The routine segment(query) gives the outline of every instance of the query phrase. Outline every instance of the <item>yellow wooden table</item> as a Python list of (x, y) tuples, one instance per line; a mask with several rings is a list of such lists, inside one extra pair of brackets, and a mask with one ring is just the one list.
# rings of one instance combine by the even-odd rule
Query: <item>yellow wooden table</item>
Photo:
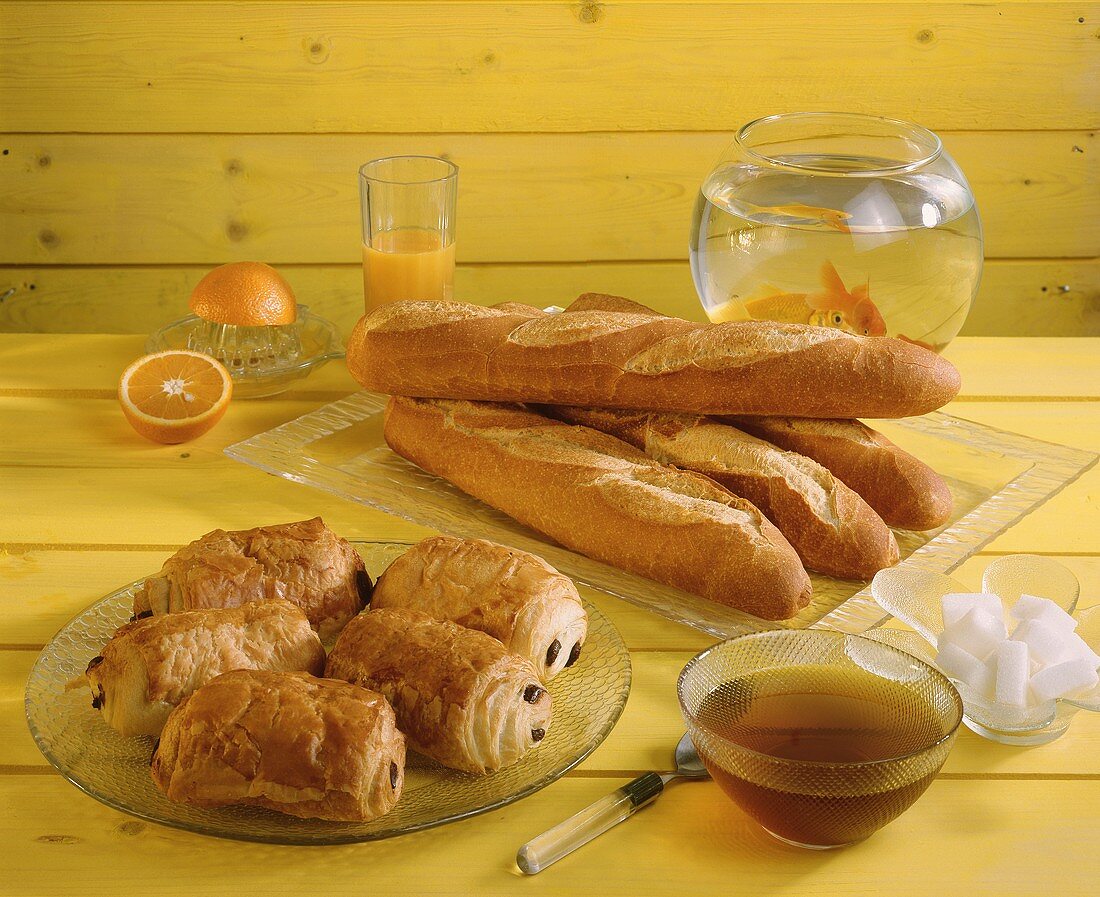
[[(535, 878), (523, 878), (512, 863), (519, 844), (644, 770), (667, 768), (682, 727), (673, 690), (677, 671), (709, 638), (620, 602), (601, 603), (630, 646), (634, 678), (628, 709), (607, 741), (572, 774), (524, 801), (457, 824), (377, 843), (326, 848), (285, 847), (220, 841), (146, 823), (109, 809), (81, 793), (46, 764), (29, 735), (22, 710), (25, 679), (42, 645), (70, 617), (105, 593), (157, 568), (167, 553), (214, 527), (237, 528), (322, 514), (334, 529), (351, 538), (409, 539), (427, 532), (407, 523), (229, 461), (221, 448), (349, 392), (353, 385), (340, 365), (330, 366), (281, 399), (235, 403), (216, 430), (189, 445), (161, 448), (131, 433), (113, 396), (119, 371), (142, 350), (135, 336), (0, 335), (0, 820), (0, 892), (6, 895), (225, 894), (599, 894), (732, 893), (755, 894), (1095, 894), (1100, 804), (1100, 718), (1080, 713), (1066, 736), (1047, 746), (1025, 749), (993, 745), (964, 729), (939, 779), (910, 811), (862, 845), (822, 854), (785, 847), (767, 836), (707, 782), (673, 785), (657, 804)], [(963, 339), (947, 351), (963, 373), (964, 393), (949, 409), (953, 414), (1036, 437), (1093, 450), (1100, 448), (1100, 339)], [(1083, 605), (1100, 600), (1100, 468), (1095, 468), (965, 564), (958, 576), (975, 588), (991, 556), (1023, 551), (1056, 555), (1076, 572), (1083, 584)]]

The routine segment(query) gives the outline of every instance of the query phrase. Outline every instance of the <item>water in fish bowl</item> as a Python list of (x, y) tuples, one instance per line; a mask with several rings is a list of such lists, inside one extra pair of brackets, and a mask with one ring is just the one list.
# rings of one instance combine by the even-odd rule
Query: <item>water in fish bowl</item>
[[(982, 265), (981, 226), (969, 187), (949, 177), (928, 172), (835, 177), (733, 164), (712, 171), (697, 198), (689, 247), (693, 277), (708, 317), (713, 321), (764, 319), (834, 327), (862, 335), (900, 337), (939, 351), (960, 331), (977, 289)], [(864, 172), (874, 168), (874, 160), (816, 156), (793, 159), (804, 168)]]

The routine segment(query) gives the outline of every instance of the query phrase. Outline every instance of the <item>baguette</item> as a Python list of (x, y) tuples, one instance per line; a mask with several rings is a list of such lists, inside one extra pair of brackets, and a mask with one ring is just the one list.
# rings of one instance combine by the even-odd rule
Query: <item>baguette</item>
[[(781, 448), (807, 456), (829, 470), (862, 498), (888, 525), (911, 530), (927, 530), (943, 525), (949, 520), (953, 507), (953, 498), (947, 485), (932, 468), (905, 452), (875, 430), (855, 420), (827, 420), (757, 417), (729, 417), (727, 422)], [(628, 311), (660, 317), (659, 313), (631, 300), (602, 293), (585, 293), (578, 297), (565, 311)]]
[(514, 307), (488, 308), (461, 303), (399, 302), (382, 306), (360, 320), (347, 343), (348, 370), (364, 388), (395, 395), (716, 413), (775, 414), (808, 417), (898, 417), (925, 413), (947, 403), (959, 389), (958, 371), (935, 353), (898, 340), (862, 337), (831, 329), (784, 323), (751, 321), (704, 325), (667, 317), (620, 312), (582, 311), (548, 316)]
[(947, 523), (952, 513), (953, 499), (947, 484), (933, 469), (897, 446), (881, 434), (858, 421), (736, 416), (722, 419), (782, 448), (808, 456), (826, 468), (862, 497), (891, 526), (913, 530), (929, 530)]
[(584, 427), (571, 426), (514, 406), (447, 400), (392, 398), (385, 411), (385, 441), (399, 455), (565, 546), (593, 558), (770, 620), (790, 618), (810, 601), (811, 588), (807, 574), (786, 539), (754, 506), (701, 475), (666, 468), (620, 440)]
[(600, 311), (630, 313), (653, 317), (668, 317), (642, 304), (626, 298), (609, 294), (589, 292), (582, 294), (564, 310), (570, 313), (582, 311)]
[(752, 502), (787, 538), (807, 568), (843, 579), (869, 579), (877, 572), (898, 562), (898, 545), (886, 524), (860, 497), (816, 462), (797, 453), (783, 451), (764, 441), (703, 416), (652, 412), (636, 412), (551, 406), (547, 410), (554, 418), (606, 432), (640, 449), (656, 461), (706, 475), (735, 494)]

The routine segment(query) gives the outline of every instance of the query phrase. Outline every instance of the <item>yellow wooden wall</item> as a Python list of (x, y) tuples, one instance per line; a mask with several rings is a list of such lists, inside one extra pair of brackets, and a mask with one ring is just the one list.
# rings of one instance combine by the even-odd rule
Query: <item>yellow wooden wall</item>
[(777, 111), (839, 109), (910, 118), (937, 131), (970, 178), (984, 220), (988, 261), (982, 291), (964, 333), (993, 335), (1100, 334), (1100, 139), (1100, 4), (1093, 2), (797, 2), (534, 2), (408, 2), (0, 2), (0, 296), (0, 330), (144, 332), (183, 314), (191, 286), (209, 266), (235, 259), (260, 259), (282, 267), (303, 301), (348, 327), (361, 308), (356, 167), (369, 158), (403, 152), (445, 155), (460, 165), (458, 294), (476, 301), (560, 302), (587, 288), (623, 293), (672, 312), (699, 314), (685, 257), (690, 210), (698, 184), (740, 123)]

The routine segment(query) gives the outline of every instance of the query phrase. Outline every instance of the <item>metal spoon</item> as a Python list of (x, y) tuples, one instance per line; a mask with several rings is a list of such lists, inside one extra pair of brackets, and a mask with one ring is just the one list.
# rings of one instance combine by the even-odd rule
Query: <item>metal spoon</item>
[(521, 871), (532, 876), (629, 817), (637, 811), (655, 800), (663, 791), (668, 782), (679, 777), (699, 779), (709, 776), (689, 736), (686, 732), (678, 743), (674, 753), (676, 768), (674, 772), (661, 774), (654, 772), (646, 773), (580, 811), (568, 819), (531, 840), (518, 851), (516, 861)]

